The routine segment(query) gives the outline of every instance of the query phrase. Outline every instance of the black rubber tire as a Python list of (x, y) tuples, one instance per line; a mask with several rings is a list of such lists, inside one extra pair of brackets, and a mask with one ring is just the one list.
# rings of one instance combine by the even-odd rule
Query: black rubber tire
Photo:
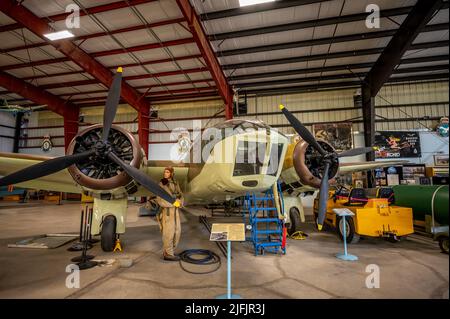
[[(355, 231), (355, 227), (353, 218), (346, 217), (346, 227), (348, 230), (347, 243), (353, 243), (351, 244), (357, 243), (360, 239), (360, 235), (358, 235)], [(342, 217), (337, 216), (336, 224), (336, 228), (338, 235), (342, 242), (344, 240), (340, 225)]]
[(103, 251), (108, 252), (112, 252), (114, 248), (117, 236), (116, 233), (116, 220), (115, 216), (111, 215), (109, 215), (104, 218), (102, 225), (101, 236), (101, 246)]
[(439, 246), (442, 252), (448, 254), (449, 254), (449, 237), (447, 236), (443, 236), (439, 238)]
[(387, 240), (388, 242), (393, 243), (397, 243), (401, 241), (402, 239), (402, 237), (397, 237), (397, 239), (396, 239), (393, 237), (388, 237)]
[(290, 223), (288, 228), (287, 229), (287, 233), (290, 235), (294, 234), (296, 231), (300, 231), (301, 220), (300, 219), (300, 214), (299, 210), (295, 207), (291, 207), (289, 211)]

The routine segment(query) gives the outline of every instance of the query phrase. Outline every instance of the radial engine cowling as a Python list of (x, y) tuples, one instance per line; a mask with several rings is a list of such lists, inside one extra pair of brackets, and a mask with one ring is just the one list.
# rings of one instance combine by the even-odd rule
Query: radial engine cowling
[[(318, 151), (302, 139), (295, 147), (293, 151), (293, 164), (296, 172), (299, 177), (301, 183), (319, 189), (324, 169), (324, 163)], [(331, 163), (328, 176), (331, 181), (336, 175), (339, 168), (339, 161), (337, 156), (330, 156)], [(325, 151), (335, 154), (335, 150), (330, 144), (322, 140), (318, 140), (318, 142)]]
[[(130, 177), (115, 163), (106, 157), (99, 155), (103, 152), (98, 152), (84, 161), (69, 167), (68, 171), (76, 182), (89, 192), (89, 195), (107, 199), (120, 198), (136, 192), (138, 184)], [(113, 152), (121, 159), (132, 166), (138, 169), (144, 165), (144, 154), (142, 149), (135, 137), (129, 132), (118, 126), (112, 125), (107, 144), (111, 152)], [(103, 126), (100, 124), (91, 126), (79, 133), (70, 143), (67, 152), (69, 154), (78, 154), (90, 149), (96, 149), (96, 146), (101, 145), (102, 132)]]

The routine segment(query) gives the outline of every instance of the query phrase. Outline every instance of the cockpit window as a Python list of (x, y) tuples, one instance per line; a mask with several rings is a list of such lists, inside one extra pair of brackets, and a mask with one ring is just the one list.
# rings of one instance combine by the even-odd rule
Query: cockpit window
[(271, 149), (270, 153), (270, 157), (267, 171), (267, 175), (276, 176), (278, 171), (279, 166), (281, 161), (281, 157), (283, 149), (283, 144), (281, 143), (273, 143)]
[(262, 173), (262, 168), (264, 163), (267, 144), (262, 142), (239, 141), (235, 161), (233, 176), (237, 176), (256, 175)]

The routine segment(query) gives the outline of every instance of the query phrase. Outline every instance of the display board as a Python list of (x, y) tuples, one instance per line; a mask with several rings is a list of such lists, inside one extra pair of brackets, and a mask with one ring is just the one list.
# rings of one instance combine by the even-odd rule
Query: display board
[(375, 146), (379, 148), (375, 153), (376, 158), (413, 158), (420, 157), (421, 155), (420, 137), (418, 132), (394, 131), (382, 131), (376, 133), (375, 138)]
[(329, 143), (335, 150), (339, 152), (353, 148), (352, 123), (324, 123), (322, 124), (314, 124), (313, 127), (314, 134), (317, 139), (321, 139)]
[(243, 223), (228, 223), (220, 224), (216, 223), (212, 225), (211, 233), (210, 237), (210, 241), (245, 241), (245, 227)]

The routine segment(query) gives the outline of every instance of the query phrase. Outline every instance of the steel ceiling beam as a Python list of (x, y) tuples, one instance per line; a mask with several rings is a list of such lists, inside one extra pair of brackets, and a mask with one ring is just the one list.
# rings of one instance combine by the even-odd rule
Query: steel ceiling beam
[[(66, 101), (33, 85), (15, 77), (7, 73), (0, 71), (0, 86), (5, 88), (19, 95), (40, 105), (47, 105), (49, 110), (53, 111), (59, 115), (63, 116), (68, 108), (66, 108)], [(74, 107), (71, 104), (70, 107)]]
[(14, 77), (7, 73), (0, 71), (0, 86), (40, 105), (47, 105), (47, 108), (64, 118), (64, 131), (65, 143), (66, 149), (78, 130), (78, 123), (79, 107), (52, 94), (30, 84), (20, 79)]
[[(417, 38), (418, 34), (427, 28), (427, 24), (432, 18), (435, 12), (441, 8), (443, 4), (442, 0), (418, 0), (411, 11), (401, 25), (386, 47), (380, 55), (374, 65), (364, 79), (362, 86), (362, 98), (365, 145), (370, 146), (374, 145), (375, 141), (375, 98), (382, 86), (389, 80), (397, 65), (399, 65), (402, 57), (407, 50), (411, 48), (413, 41)], [(375, 156), (372, 151), (371, 153), (366, 154), (366, 159), (370, 161), (375, 160)]]
[[(430, 28), (427, 24), (430, 20), (432, 16), (442, 5), (442, 0), (418, 0), (418, 1), (381, 54), (368, 74), (364, 81), (366, 83), (370, 86), (372, 96), (375, 96), (393, 72), (395, 68), (401, 61), (401, 59), (405, 52), (411, 48), (413, 42), (419, 34)], [(448, 22), (441, 25), (447, 25), (448, 29)]]
[[(217, 56), (221, 57), (239, 55), (256, 53), (270, 51), (307, 47), (328, 44), (334, 44), (346, 42), (357, 41), (390, 37), (397, 33), (397, 28), (392, 30), (388, 30), (369, 32), (340, 36), (329, 37), (316, 39), (269, 45), (260, 46), (220, 51), (216, 52)], [(448, 30), (449, 26), (448, 23), (443, 23), (426, 26), (421, 32), (428, 32)]]
[[(358, 56), (379, 54), (383, 52), (384, 48), (374, 48), (372, 49), (356, 50), (336, 52), (327, 54), (321, 54), (297, 57), (278, 59), (266, 60), (242, 63), (230, 64), (226, 64), (221, 67), (225, 70), (232, 70), (236, 69), (258, 67), (263, 66), (285, 64), (302, 62), (319, 60), (341, 58)], [(419, 50), (432, 48), (445, 47), (449, 47), (449, 41), (447, 40), (440, 41), (426, 42), (418, 44), (413, 44), (408, 50)]]
[[(168, 76), (181, 74), (186, 73), (192, 73), (208, 71), (204, 66), (203, 68), (196, 68), (181, 70), (170, 71), (150, 74), (147, 74), (128, 76), (122, 78), (126, 80), (131, 80), (149, 78)], [(73, 75), (85, 73), (84, 71), (71, 71), (69, 72), (64, 72), (60, 73), (43, 75), (32, 76), (21, 78), (24, 80), (34, 80), (44, 78), (49, 79), (47, 78), (53, 77)], [(109, 68), (112, 69), (114, 68)]]
[[(214, 97), (221, 98), (218, 92), (202, 92), (198, 93), (189, 94), (169, 95), (164, 95), (156, 96), (152, 98), (147, 98), (145, 99), (151, 103), (170, 101), (191, 100), (201, 98), (210, 97)], [(103, 101), (99, 101), (101, 102), (83, 103), (77, 104), (80, 108), (85, 107), (92, 107), (105, 105)]]
[[(176, 86), (193, 84), (202, 83), (209, 83), (215, 81), (212, 79), (199, 79), (201, 80), (186, 81), (172, 82), (161, 84), (157, 84), (149, 86), (148, 85), (140, 86), (135, 86), (133, 87), (137, 90), (142, 89), (146, 89), (160, 87)], [(69, 97), (81, 95), (105, 93), (109, 92), (105, 89), (106, 90), (99, 90), (80, 92), (72, 93), (58, 94), (59, 97)]]
[(220, 96), (223, 98), (226, 108), (226, 118), (230, 120), (233, 116), (233, 92), (227, 81), (227, 80), (218, 60), (215, 55), (210, 43), (202, 26), (201, 22), (195, 11), (188, 0), (176, 0), (178, 6), (186, 20), (197, 45), (200, 50), (219, 91)]
[[(212, 41), (218, 41), (242, 37), (259, 35), (264, 34), (297, 30), (331, 25), (365, 20), (368, 14), (365, 12), (363, 13), (353, 14), (341, 16), (310, 20), (278, 25), (248, 29), (230, 32), (218, 33), (209, 35), (209, 39)], [(380, 17), (387, 17), (403, 15), (408, 13), (413, 7), (409, 6), (407, 7), (403, 7), (391, 9), (383, 10), (380, 11)]]
[[(105, 67), (88, 54), (82, 50), (69, 40), (61, 40), (59, 41), (50, 41), (49, 43), (77, 64), (84, 70), (91, 75), (98, 81), (108, 87), (112, 84), (113, 75), (109, 69)], [(15, 0), (2, 0), (0, 3), (0, 10), (9, 17), (15, 20), (23, 25), (35, 34), (45, 40), (43, 34), (49, 33), (54, 31), (48, 24), (35, 15), (25, 7), (21, 5)], [(149, 103), (140, 98), (140, 94), (134, 89), (126, 83), (122, 83), (122, 97), (133, 107), (138, 111), (143, 107), (150, 107)]]
[[(355, 87), (360, 87), (362, 82), (363, 81), (353, 81), (330, 83), (326, 83), (316, 84), (297, 86), (293, 86), (274, 88), (246, 89), (239, 90), (240, 94), (248, 93), (246, 95), (252, 95), (257, 94), (258, 96), (263, 95), (272, 95), (292, 93), (292, 94), (299, 93), (328, 89), (333, 89)], [(421, 75), (417, 76), (413, 76), (397, 77), (389, 79), (387, 83), (410, 82), (415, 81), (439, 80), (443, 79), (447, 80), (449, 77), (449, 73), (439, 73), (441, 74)]]
[[(84, 16), (87, 14), (95, 14), (115, 10), (126, 8), (130, 6), (135, 6), (141, 4), (150, 3), (158, 0), (131, 0), (125, 1), (121, 0), (123, 1), (118, 1), (111, 3), (87, 8), (86, 11), (80, 9), (80, 16)], [(48, 23), (50, 21), (61, 21), (66, 19), (70, 13), (63, 13), (41, 18), (42, 22)], [(0, 32), (12, 31), (25, 27), (20, 23), (15, 23), (13, 24), (5, 25), (0, 27)]]
[[(375, 64), (370, 62), (368, 63), (364, 63), (332, 66), (290, 70), (264, 73), (250, 74), (241, 75), (239, 76), (229, 77), (229, 81), (236, 81), (252, 79), (265, 78), (269, 78), (285, 76), (298, 75), (313, 73), (324, 72), (341, 71), (345, 71), (350, 72), (349, 70), (365, 69), (370, 68)], [(403, 69), (403, 72), (422, 72), (427, 71), (440, 70), (448, 68), (448, 63), (446, 64), (442, 64), (423, 67), (415, 67), (398, 69), (398, 72)], [(448, 55), (439, 56), (439, 59), (433, 59), (421, 60), (426, 62), (433, 61), (441, 61), (443, 60), (448, 62), (449, 57)], [(408, 61), (411, 60), (417, 61), (414, 59), (405, 59), (401, 61), (401, 65), (413, 63), (418, 63)], [(238, 86), (240, 84), (235, 84)]]
[(300, 6), (317, 3), (326, 2), (330, 0), (278, 0), (278, 1), (260, 4), (249, 6), (241, 7), (219, 11), (212, 12), (201, 14), (200, 17), (202, 21), (206, 21), (237, 16), (242, 15), (268, 11), (292, 7), (296, 6)]
[[(122, 79), (126, 81), (129, 80), (150, 79), (150, 78), (170, 76), (186, 74), (192, 73), (207, 72), (210, 70), (208, 68), (202, 67), (203, 68), (198, 68), (179, 70), (163, 72), (150, 74), (145, 74), (129, 76), (124, 76)], [(90, 79), (88, 80), (84, 80), (65, 82), (59, 82), (51, 83), (39, 86), (40, 88), (45, 89), (64, 88), (62, 87), (81, 86), (86, 85), (99, 84), (97, 79)]]
[[(149, 92), (144, 95), (150, 97), (157, 96), (163, 96), (175, 94), (199, 92), (208, 91), (212, 91), (217, 92), (217, 91), (216, 87), (199, 87), (197, 88), (191, 88), (181, 89), (171, 90), (170, 93), (172, 94), (163, 94), (161, 93), (166, 93), (165, 91)], [(84, 102), (105, 102), (106, 100), (106, 96), (101, 96), (103, 97), (92, 97), (82, 98), (70, 99), (70, 101), (76, 104), (78, 104)]]
[(161, 96), (150, 98), (149, 99), (152, 103), (175, 100), (190, 100), (199, 98), (210, 97), (219, 97), (220, 95), (216, 92), (203, 92), (199, 93), (189, 94), (170, 96)]
[[(352, 73), (348, 72), (344, 74), (340, 74), (320, 76), (308, 77), (289, 79), (266, 81), (250, 82), (240, 83), (236, 83), (233, 85), (237, 88), (255, 87), (262, 86), (269, 86), (287, 84), (291, 84), (307, 82), (322, 81), (334, 80), (343, 79), (358, 78), (363, 79), (367, 74), (367, 72), (360, 72)], [(395, 70), (394, 74), (404, 74), (425, 72), (436, 71), (448, 71), (448, 64), (431, 67), (432, 66), (422, 67), (407, 68), (399, 69)]]
[[(364, 12), (365, 13), (360, 13), (341, 16), (310, 20), (285, 24), (263, 27), (230, 32), (212, 34), (208, 36), (211, 41), (218, 41), (235, 38), (265, 34), (279, 32), (304, 29), (352, 22), (367, 20), (368, 13)], [(399, 16), (408, 14), (413, 7), (408, 5), (407, 7), (403, 7), (381, 10), (380, 11), (380, 17), (388, 17)], [(447, 1), (441, 9), (445, 9), (449, 8), (449, 4)]]
[[(116, 34), (130, 32), (140, 30), (144, 30), (148, 28), (154, 28), (167, 25), (180, 23), (186, 20), (183, 18), (179, 18), (175, 19), (167, 20), (145, 25), (140, 25), (123, 28), (109, 31), (110, 32), (100, 32), (91, 34), (83, 35), (71, 38), (72, 41), (76, 41), (79, 40), (83, 41), (112, 34)], [(4, 49), (0, 49), (0, 53), (7, 53), (15, 51), (26, 50), (46, 46), (49, 44), (46, 42), (35, 43), (26, 45), (13, 47)]]
[[(0, 70), (4, 71), (22, 68), (27, 67), (32, 67), (51, 64), (66, 62), (68, 61), (67, 58), (58, 58), (55, 59), (35, 61), (27, 63), (23, 63), (11, 65), (0, 66)], [(140, 63), (132, 63), (120, 65), (124, 68), (134, 67), (144, 65), (151, 65), (170, 62), (174, 60), (179, 61), (183, 60), (198, 59), (203, 57), (199, 54), (195, 54), (197, 55), (192, 55), (177, 57), (173, 59), (169, 58), (154, 60), (144, 61)], [(112, 67), (107, 67), (111, 70), (116, 70), (118, 66), (114, 66)], [(52, 75), (45, 75), (45, 77), (50, 76), (57, 76), (57, 73)], [(81, 70), (79, 73), (83, 73)]]
[[(181, 39), (168, 41), (160, 43), (155, 43), (136, 46), (130, 47), (125, 50), (121, 49), (108, 50), (96, 52), (88, 53), (92, 57), (101, 57), (121, 54), (125, 54), (129, 52), (133, 52), (140, 51), (156, 49), (164, 47), (174, 46), (186, 44), (194, 43), (194, 38), (187, 38), (185, 39)], [(49, 59), (25, 63), (16, 64), (12, 65), (8, 65), (0, 67), (0, 70), (4, 71), (9, 70), (26, 67), (35, 66), (45, 65), (49, 64), (67, 62), (72, 59), (66, 58), (57, 58), (55, 59)], [(171, 59), (161, 59), (162, 61), (167, 62), (173, 61)], [(81, 73), (83, 72), (76, 71), (72, 74)], [(163, 62), (155, 61), (158, 63), (162, 63)], [(136, 66), (135, 62), (132, 66)], [(51, 44), (56, 47), (57, 45)], [(70, 42), (67, 39), (66, 42)]]

